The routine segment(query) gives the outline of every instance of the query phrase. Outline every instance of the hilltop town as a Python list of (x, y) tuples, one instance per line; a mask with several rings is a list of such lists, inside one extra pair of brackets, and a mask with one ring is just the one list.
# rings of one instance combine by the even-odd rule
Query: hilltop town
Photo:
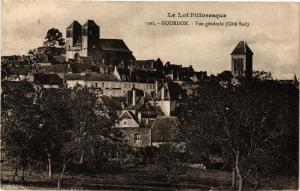
[[(252, 95), (257, 97), (257, 92), (244, 92), (233, 98), (238, 100), (241, 107), (241, 112), (232, 109), (225, 104), (230, 103), (234, 105), (236, 100), (222, 105), (221, 113), (216, 114), (219, 106), (217, 101), (222, 102), (222, 95), (232, 95), (222, 89), (229, 89), (234, 92), (245, 81), (250, 84), (259, 81), (259, 88), (253, 90), (260, 92), (260, 89), (278, 87), (285, 91), (290, 93), (290, 88), (298, 90), (298, 81), (296, 75), (294, 79), (282, 80), (273, 80), (270, 73), (253, 71), (253, 59), (254, 53), (245, 41), (236, 42), (236, 47), (232, 50), (223, 50), (232, 55), (228, 63), (231, 67), (231, 71), (225, 71), (216, 75), (208, 75), (207, 71), (196, 71), (193, 67), (195, 63), (185, 66), (164, 61), (159, 58), (149, 58), (149, 60), (139, 60), (122, 39), (110, 39), (102, 38), (99, 25), (92, 20), (88, 20), (82, 25), (76, 20), (66, 27), (65, 42), (57, 44), (46, 43), (42, 46), (30, 51), (26, 56), (1, 56), (2, 70), (2, 83), (7, 83), (3, 91), (7, 93), (10, 87), (21, 87), (17, 85), (24, 81), (32, 83), (33, 87), (24, 97), (30, 97), (33, 106), (40, 105), (39, 111), (57, 104), (51, 101), (45, 105), (41, 104), (50, 95), (55, 101), (59, 96), (64, 101), (65, 92), (75, 92), (82, 88), (88, 90), (81, 99), (85, 101), (83, 105), (76, 101), (77, 110), (91, 103), (92, 111), (86, 111), (88, 115), (96, 113), (101, 118), (100, 122), (110, 121), (99, 126), (117, 128), (122, 134), (122, 142), (135, 151), (145, 148), (159, 148), (167, 144), (175, 146), (179, 155), (189, 151), (189, 157), (196, 156), (197, 152), (187, 147), (194, 147), (201, 142), (194, 136), (202, 136), (211, 130), (205, 130), (205, 125), (215, 127), (228, 125), (227, 117), (233, 120), (230, 127), (236, 125), (237, 129), (244, 126), (240, 125), (245, 121), (245, 126), (252, 124), (254, 133), (262, 134), (260, 130), (256, 131), (257, 123), (245, 120), (241, 123), (234, 121), (236, 116), (250, 110), (240, 95), (245, 95), (245, 99)], [(208, 165), (214, 164), (226, 166), (225, 158), (213, 152), (217, 149), (213, 148), (205, 155)], [(87, 125), (90, 116), (83, 116), (82, 121), (73, 116), (74, 127), (85, 126), (92, 129), (91, 138), (84, 146), (91, 144), (94, 140), (94, 128)], [(11, 112), (21, 112), (21, 110), (7, 109), (11, 100), (7, 100), (9, 96), (5, 93), (5, 107), (7, 114), (5, 120), (9, 119)], [(121, 155), (120, 152), (110, 153), (109, 149), (104, 151), (108, 161)], [(192, 131), (188, 138), (182, 139), (182, 128), (190, 127)], [(47, 152), (49, 177), (52, 176), (50, 159), (49, 149), (43, 149)], [(63, 113), (57, 115), (41, 116), (51, 121)], [(91, 101), (88, 92), (92, 92), (97, 100), (95, 102)], [(88, 148), (91, 156), (96, 156), (94, 148)], [(100, 110), (92, 107), (100, 103), (104, 105)], [(204, 170), (208, 167), (202, 163), (196, 166)], [(260, 118), (262, 127), (268, 118)], [(70, 93), (70, 100), (80, 94)], [(38, 127), (43, 128), (47, 123), (39, 122)], [(76, 142), (86, 135), (80, 130), (82, 137), (74, 139)], [(83, 151), (80, 156), (80, 165), (84, 160)], [(212, 88), (212, 94), (206, 93), (207, 87)], [(232, 150), (235, 156), (239, 157), (239, 151)], [(227, 139), (218, 139), (223, 141), (239, 135), (235, 134)], [(5, 159), (5, 152), (1, 152), (1, 157)], [(228, 111), (237, 113), (227, 116)], [(61, 121), (55, 123), (60, 129)], [(54, 33), (59, 34), (55, 29), (49, 29)], [(269, 103), (269, 99), (258, 103)], [(205, 101), (199, 102), (201, 95)], [(219, 84), (217, 88), (210, 84)], [(218, 124), (212, 124), (215, 118)], [(115, 140), (108, 136), (110, 140), (104, 143)], [(217, 108), (210, 108), (211, 104)], [(255, 166), (255, 173), (259, 167)], [(120, 148), (119, 141), (116, 147)], [(205, 109), (211, 113), (205, 113)], [(8, 149), (2, 146), (2, 150)], [(233, 170), (235, 174), (240, 172)], [(115, 116), (108, 111), (114, 112)], [(78, 116), (84, 114), (79, 112)], [(183, 124), (184, 120), (189, 122)], [(234, 132), (230, 132), (225, 130), (228, 134)], [(108, 108), (113, 105), (113, 109)], [(277, 123), (273, 121), (269, 124)], [(105, 135), (101, 135), (100, 140)], [(48, 138), (48, 134), (44, 138)]]

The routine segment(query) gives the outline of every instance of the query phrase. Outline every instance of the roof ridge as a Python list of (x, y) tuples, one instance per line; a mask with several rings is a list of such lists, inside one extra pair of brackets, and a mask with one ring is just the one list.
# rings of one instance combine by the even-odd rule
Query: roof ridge
[(101, 38), (98, 40), (122, 40), (123, 42), (123, 39), (109, 38)]

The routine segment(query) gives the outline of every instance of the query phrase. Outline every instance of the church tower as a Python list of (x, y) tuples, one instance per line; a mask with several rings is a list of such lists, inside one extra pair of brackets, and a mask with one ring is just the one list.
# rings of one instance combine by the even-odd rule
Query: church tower
[(81, 42), (81, 34), (82, 28), (79, 22), (75, 21), (73, 21), (66, 29), (66, 50), (71, 50), (74, 45), (82, 43)]
[(98, 49), (100, 36), (100, 27), (92, 20), (88, 20), (82, 27), (82, 50), (84, 54), (84, 55), (81, 56), (90, 56), (96, 50), (94, 49)]
[(232, 52), (231, 55), (231, 72), (234, 77), (241, 76), (243, 76), (247, 78), (251, 78), (252, 77), (253, 65), (253, 61), (252, 59), (253, 53), (247, 44), (243, 41), (242, 41), (238, 43), (238, 44)]

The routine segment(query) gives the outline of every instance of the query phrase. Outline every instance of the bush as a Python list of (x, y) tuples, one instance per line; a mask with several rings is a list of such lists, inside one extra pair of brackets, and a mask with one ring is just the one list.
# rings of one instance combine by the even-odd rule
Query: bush
[(139, 163), (153, 164), (155, 161), (158, 150), (158, 148), (157, 147), (149, 146), (145, 146), (147, 147), (138, 148), (134, 151), (133, 152), (134, 157), (135, 155), (135, 160)]

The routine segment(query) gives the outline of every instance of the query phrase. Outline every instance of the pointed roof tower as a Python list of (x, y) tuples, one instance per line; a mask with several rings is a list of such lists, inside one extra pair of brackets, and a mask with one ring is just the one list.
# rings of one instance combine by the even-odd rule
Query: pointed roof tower
[(238, 55), (249, 54), (253, 55), (253, 53), (245, 41), (240, 41), (233, 51), (232, 51), (231, 55)]

